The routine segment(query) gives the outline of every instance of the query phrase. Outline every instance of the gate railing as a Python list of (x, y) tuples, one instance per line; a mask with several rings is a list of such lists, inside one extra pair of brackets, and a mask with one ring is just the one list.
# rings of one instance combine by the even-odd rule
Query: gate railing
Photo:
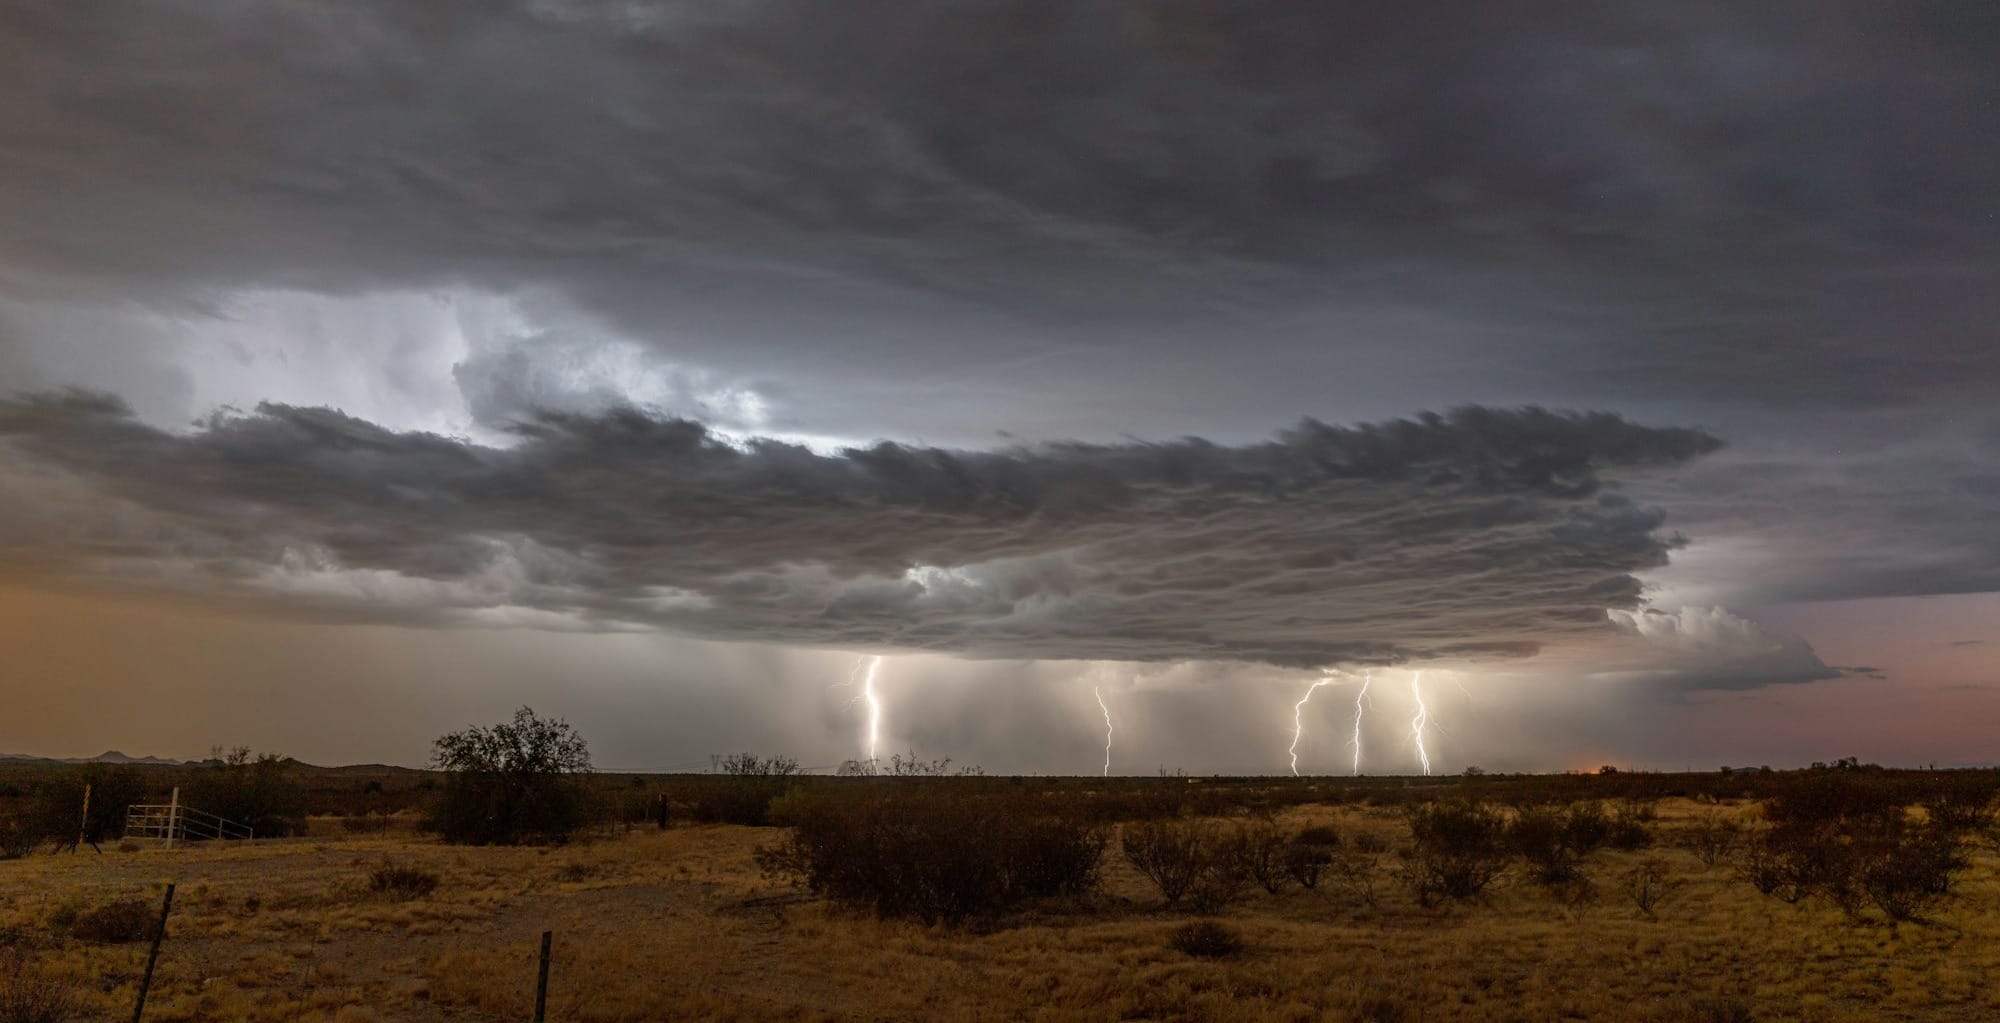
[(163, 839), (169, 848), (177, 841), (200, 840), (240, 840), (254, 838), (252, 827), (180, 803), (177, 788), (169, 804), (136, 804), (128, 806), (123, 835), (128, 839)]

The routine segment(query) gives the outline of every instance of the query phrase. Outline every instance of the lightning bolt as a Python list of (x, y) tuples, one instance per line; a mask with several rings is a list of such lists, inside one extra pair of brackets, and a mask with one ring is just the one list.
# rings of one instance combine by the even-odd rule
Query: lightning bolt
[(1108, 777), (1111, 760), (1111, 755), (1113, 731), (1113, 722), (1107, 705), (1098, 686), (1093, 686), (1093, 692), (1103, 714), (1106, 728), (1105, 735), (1103, 776)]
[(1412, 721), (1412, 732), (1417, 752), (1425, 775), (1430, 775), (1432, 771), (1424, 740), (1425, 730), (1428, 714), (1420, 687), (1423, 671), (1412, 673), (1411, 690), (1417, 709)]
[(868, 756), (868, 762), (871, 767), (877, 762), (882, 714), (882, 706), (875, 689), (876, 678), (883, 659), (879, 654), (872, 657), (867, 667), (864, 681), (862, 697), (868, 707), (866, 741)]
[(1356, 695), (1353, 731), (1350, 744), (1353, 750), (1353, 774), (1358, 777), (1361, 772), (1362, 746), (1362, 721), (1364, 708), (1367, 704), (1367, 696), (1372, 680), (1372, 672), (1364, 670), (1362, 684)]
[(1290, 759), (1290, 768), (1293, 776), (1298, 776), (1298, 761), (1296, 749), (1302, 736), (1302, 710), (1313, 694), (1319, 688), (1332, 683), (1336, 680), (1329, 675), (1310, 684), (1299, 701), (1294, 706), (1294, 731), (1288, 752)]

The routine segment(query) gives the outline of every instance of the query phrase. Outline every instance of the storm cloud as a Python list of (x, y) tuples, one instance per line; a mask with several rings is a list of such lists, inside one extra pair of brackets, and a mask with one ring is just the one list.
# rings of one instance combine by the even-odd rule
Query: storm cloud
[(428, 434), (393, 432), (329, 410), (266, 406), (177, 435), (137, 423), (114, 399), (71, 392), (0, 403), (0, 433), (20, 457), (122, 501), (137, 521), (61, 508), (52, 536), (8, 538), (13, 551), (56, 551), (54, 568), (115, 574), (123, 564), (179, 574), (187, 586), (287, 597), (339, 613), (435, 624), (493, 623), (598, 628), (666, 627), (702, 636), (842, 647), (887, 647), (1013, 658), (1262, 661), (1296, 666), (1531, 654), (1545, 641), (1606, 629), (1604, 610), (1638, 604), (1637, 570), (1663, 565), (1674, 538), (1661, 534), (1662, 514), (1630, 503), (1604, 477), (1669, 470), (1719, 445), (1700, 431), (1640, 427), (1613, 415), (1469, 409), (1353, 428), (1305, 421), (1263, 444), (1229, 447), (1194, 439), (1155, 444), (1063, 445), (975, 453), (884, 444), (827, 455), (774, 441), (727, 444), (697, 423), (624, 410), (600, 416), (547, 413), (516, 426), (518, 444), (498, 449)]

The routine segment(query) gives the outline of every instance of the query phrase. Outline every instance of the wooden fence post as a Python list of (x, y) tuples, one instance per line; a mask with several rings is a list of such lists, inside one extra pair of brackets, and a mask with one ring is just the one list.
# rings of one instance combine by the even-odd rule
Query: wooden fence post
[(179, 787), (175, 786), (172, 791), (168, 815), (165, 848), (173, 848), (176, 832), (178, 828), (179, 806)]
[(92, 787), (90, 783), (86, 783), (83, 794), (82, 809), (77, 844), (72, 846), (71, 850), (73, 854), (77, 851), (77, 848), (87, 840), (90, 800), (91, 802)]
[(132, 1019), (134, 1023), (141, 1023), (146, 998), (154, 972), (165, 930), (175, 889), (175, 883), (167, 883), (159, 924), (154, 935), (138, 994)]
[(541, 938), (537, 986), (533, 1017), (534, 1023), (545, 1023), (545, 1013), (551, 955), (552, 931), (543, 931)]

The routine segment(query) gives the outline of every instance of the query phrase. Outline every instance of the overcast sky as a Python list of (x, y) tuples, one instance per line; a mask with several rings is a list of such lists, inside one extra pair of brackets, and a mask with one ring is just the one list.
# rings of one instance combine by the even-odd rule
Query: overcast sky
[(1363, 5), (1002, 2), (901, 3), (237, 2), (142, 4), (0, 4), (0, 702), (0, 752), (193, 754), (241, 743), (321, 762), (423, 762), (435, 734), (528, 705), (579, 724), (604, 767), (706, 767), (710, 754), (752, 749), (827, 767), (868, 752), (864, 667), (877, 655), (878, 753), (904, 749), (1006, 772), (1088, 773), (1114, 771), (1289, 772), (1334, 773), (1371, 771), (1788, 764), (1852, 755), (1895, 764), (2000, 760), (2000, 12), (1979, 4), (1888, 2)]

